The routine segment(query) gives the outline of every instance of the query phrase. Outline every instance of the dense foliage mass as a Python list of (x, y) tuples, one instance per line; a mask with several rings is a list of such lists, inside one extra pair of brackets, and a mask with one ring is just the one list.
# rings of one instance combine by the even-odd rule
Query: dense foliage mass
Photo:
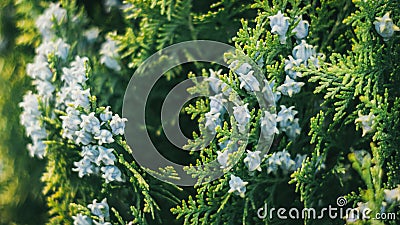
[[(253, 1), (130, 0), (78, 1), (6, 1), (1, 2), (0, 49), (0, 224), (330, 224), (399, 224), (400, 220), (400, 129), (400, 4), (397, 0), (366, 1), (350, 0), (329, 1), (321, 0)], [(147, 173), (135, 160), (124, 136), (128, 121), (121, 116), (124, 92), (132, 75), (149, 56), (168, 46), (188, 40), (212, 40), (230, 44), (236, 48), (236, 52), (224, 55), (229, 68), (207, 63), (191, 63), (170, 70), (155, 85), (149, 99), (147, 129), (159, 151), (174, 161), (187, 165), (186, 170), (201, 181), (214, 171), (199, 171), (193, 168), (214, 161), (225, 173), (221, 178), (207, 182), (199, 182), (193, 187), (180, 187), (157, 179)], [(178, 121), (171, 119), (167, 123), (180, 123), (184, 133), (192, 139), (184, 146), (185, 150), (202, 149), (198, 152), (177, 151), (168, 141), (161, 124), (160, 113), (163, 100), (172, 88), (189, 77), (195, 84), (187, 92), (201, 96), (186, 104)], [(216, 134), (211, 143), (206, 143), (202, 137), (210, 133)], [(339, 209), (334, 216), (323, 210), (332, 207)], [(271, 208), (287, 210), (283, 217)], [(232, 111), (226, 110), (224, 103), (232, 103)], [(369, 217), (357, 215), (367, 209)], [(175, 173), (166, 167), (166, 177)]]

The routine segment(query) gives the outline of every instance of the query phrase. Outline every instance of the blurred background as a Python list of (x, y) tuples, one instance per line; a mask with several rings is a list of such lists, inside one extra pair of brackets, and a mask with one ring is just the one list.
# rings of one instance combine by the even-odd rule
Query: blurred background
[(0, 224), (43, 224), (46, 218), (46, 209), (44, 198), (41, 193), (42, 185), (40, 181), (40, 176), (44, 169), (44, 161), (29, 157), (28, 152), (25, 147), (27, 142), (22, 128), (19, 124), (19, 117), (20, 111), (18, 104), (21, 100), (25, 92), (29, 87), (29, 80), (24, 76), (25, 70), (25, 63), (34, 53), (33, 48), (26, 46), (16, 48), (16, 38), (20, 35), (16, 25), (17, 21), (14, 1), (8, 0), (2, 0), (0, 3)]
[[(19, 28), (28, 26), (32, 31), (34, 23), (31, 19), (43, 12), (43, 1), (24, 1), (2, 0), (0, 4), (0, 224), (44, 224), (47, 220), (47, 209), (42, 190), (41, 176), (45, 169), (46, 161), (30, 157), (26, 148), (29, 139), (24, 136), (23, 128), (19, 123), (19, 115), (21, 111), (18, 105), (26, 91), (30, 89), (30, 80), (25, 75), (26, 64), (32, 61), (34, 54), (34, 47), (40, 41), (40, 37), (34, 33), (30, 33)], [(120, 12), (107, 12), (103, 5), (101, 1), (76, 1), (87, 13), (91, 22), (97, 22), (104, 31), (118, 28), (117, 24), (122, 25)], [(104, 20), (106, 12), (109, 18)]]

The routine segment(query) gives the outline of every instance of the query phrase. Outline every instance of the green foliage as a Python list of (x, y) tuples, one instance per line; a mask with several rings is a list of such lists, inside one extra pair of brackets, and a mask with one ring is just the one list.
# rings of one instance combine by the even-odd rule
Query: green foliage
[[(362, 180), (368, 183), (375, 179), (375, 186), (368, 188), (368, 193), (382, 193), (374, 197), (360, 193), (366, 203), (371, 201), (373, 213), (379, 212), (383, 199), (383, 188), (395, 188), (399, 183), (392, 170), (398, 167), (396, 150), (389, 146), (398, 146), (398, 132), (395, 127), (399, 127), (397, 114), (398, 90), (391, 85), (398, 84), (398, 66), (397, 61), (398, 35), (385, 43), (372, 26), (376, 16), (381, 16), (390, 10), (394, 16), (398, 8), (396, 2), (355, 2), (355, 8), (349, 1), (300, 3), (300, 1), (274, 2), (270, 5), (267, 0), (253, 5), (263, 9), (255, 20), (255, 25), (250, 26), (246, 20), (242, 22), (243, 27), (234, 39), (236, 46), (255, 59), (264, 58), (266, 66), (264, 76), (281, 84), (284, 80), (283, 59), (287, 57), (294, 45), (289, 38), (287, 45), (280, 45), (277, 37), (268, 31), (268, 16), (273, 15), (279, 10), (287, 9), (289, 18), (304, 14), (309, 15), (311, 22), (309, 39), (311, 43), (320, 45), (322, 51), (330, 57), (326, 62), (321, 62), (321, 67), (310, 66), (297, 68), (302, 73), (307, 84), (305, 90), (290, 99), (282, 99), (280, 104), (295, 105), (299, 112), (299, 117), (307, 120), (301, 121), (302, 133), (295, 141), (286, 140), (281, 134), (275, 137), (271, 152), (285, 148), (292, 153), (308, 153), (308, 157), (300, 169), (292, 174), (290, 184), (295, 184), (300, 195), (297, 201), (289, 200), (292, 206), (299, 207), (300, 199), (304, 207), (320, 208), (329, 204), (335, 205), (336, 198), (365, 186), (358, 181), (348, 179), (358, 175), (348, 167), (349, 162), (346, 156), (356, 149), (369, 149), (374, 152), (374, 165), (370, 176), (361, 175)], [(255, 212), (261, 205), (259, 196), (255, 195), (251, 185), (247, 185), (246, 200), (236, 199), (228, 204), (221, 204), (225, 212), (214, 206), (225, 199), (216, 197), (220, 193), (228, 193), (226, 177), (213, 185), (208, 184), (198, 187), (195, 200), (190, 199), (172, 211), (180, 217), (185, 217), (187, 223), (201, 223), (204, 217), (219, 218), (207, 222), (211, 224), (249, 224), (257, 222)], [(244, 165), (239, 163), (231, 171), (250, 183), (263, 184), (264, 196), (279, 196), (281, 201), (284, 195), (275, 192), (271, 185), (279, 181), (268, 183), (271, 178), (263, 172), (262, 182), (255, 177), (243, 174)], [(361, 115), (367, 115), (370, 111), (375, 115), (374, 135), (368, 134), (364, 137), (354, 130), (361, 128), (355, 121)], [(188, 112), (196, 115), (204, 113), (204, 101), (198, 101), (196, 105), (188, 107)], [(203, 156), (199, 164), (214, 159), (218, 145), (211, 145), (207, 152), (208, 156)], [(278, 203), (269, 197), (264, 197), (268, 204), (276, 207), (285, 203)], [(220, 136), (229, 137), (230, 131), (216, 129)], [(249, 214), (247, 206), (249, 201), (254, 206)], [(225, 184), (221, 190), (214, 189), (215, 185)], [(321, 222), (305, 219), (306, 223), (312, 224)], [(290, 196), (297, 198), (293, 188)], [(351, 38), (353, 43), (345, 42), (346, 38)], [(243, 214), (243, 218), (232, 217)], [(352, 27), (352, 33), (345, 29)], [(244, 96), (244, 102), (250, 97)], [(199, 122), (204, 119), (200, 116)], [(314, 102), (320, 102), (319, 106)], [(388, 186), (384, 187), (386, 181)]]
[(115, 37), (120, 41), (120, 47), (123, 53), (121, 57), (129, 57), (129, 68), (136, 68), (146, 59), (157, 50), (170, 45), (184, 41), (209, 39), (224, 42), (229, 42), (231, 37), (234, 35), (239, 25), (239, 19), (243, 17), (251, 17), (253, 13), (246, 4), (229, 0), (212, 3), (208, 1), (201, 2), (197, 1), (151, 1), (129, 0), (125, 2), (132, 5), (125, 9), (125, 16), (129, 25), (124, 35)]
[[(245, 2), (229, 0), (204, 1), (180, 0), (126, 0), (113, 6), (105, 5), (107, 1), (60, 1), (67, 14), (62, 21), (53, 20), (54, 39), (60, 38), (71, 46), (65, 62), (54, 54), (48, 54), (49, 67), (54, 75), (51, 81), (56, 93), (61, 92), (63, 68), (69, 66), (76, 56), (87, 56), (89, 60), (85, 65), (87, 81), (82, 89), (90, 89), (90, 107), (76, 109), (81, 113), (93, 113), (98, 118), (110, 105), (113, 113), (120, 114), (125, 89), (134, 71), (149, 57), (162, 48), (188, 40), (213, 40), (234, 45), (237, 51), (224, 56), (232, 68), (228, 69), (202, 63), (187, 64), (171, 70), (153, 87), (145, 117), (149, 119), (147, 127), (151, 138), (167, 158), (177, 158), (188, 165), (185, 169), (200, 181), (194, 187), (182, 188), (155, 179), (150, 174), (154, 172), (172, 179), (178, 174), (170, 167), (151, 172), (139, 167), (132, 155), (133, 151), (122, 136), (115, 136), (115, 142), (106, 144), (116, 157), (114, 164), (121, 172), (122, 182), (105, 182), (101, 176), (78, 176), (73, 164), (81, 159), (83, 146), (63, 137), (64, 130), (61, 117), (67, 115), (63, 108), (57, 108), (54, 101), (39, 100), (42, 113), (39, 124), (47, 129), (45, 160), (30, 159), (24, 146), (31, 141), (25, 137), (19, 122), (20, 109), (18, 105), (27, 90), (33, 90), (32, 79), (26, 77), (26, 65), (33, 61), (35, 50), (44, 42), (34, 22), (52, 2), (48, 1), (8, 1), (1, 2), (0, 51), (0, 224), (74, 224), (73, 216), (80, 214), (97, 221), (105, 220), (87, 208), (93, 201), (107, 198), (110, 208), (110, 218), (106, 219), (113, 224), (308, 224), (398, 224), (400, 220), (399, 201), (388, 201), (387, 194), (388, 190), (400, 189), (400, 129), (400, 32), (385, 40), (375, 28), (374, 22), (388, 12), (395, 25), (400, 23), (400, 3), (395, 0), (363, 1), (298, 0)], [(209, 84), (198, 79), (214, 76), (226, 85), (221, 92), (234, 90), (225, 96), (231, 103), (239, 101), (249, 105), (248, 135), (240, 135), (235, 116), (224, 114), (211, 143), (205, 142), (210, 130), (206, 125), (208, 112), (212, 109), (210, 98), (201, 97), (189, 102), (181, 113), (179, 121), (172, 117), (167, 123), (181, 123), (184, 133), (193, 138), (183, 147), (191, 153), (173, 151), (164, 133), (159, 116), (163, 99), (174, 86), (186, 78), (186, 73), (195, 85), (187, 91), (202, 96), (212, 96)], [(294, 67), (293, 71), (301, 73), (294, 81), (304, 83), (299, 93), (282, 96), (265, 109), (258, 102), (259, 95), (244, 89), (237, 71), (241, 63), (247, 63), (254, 69), (261, 87), (269, 85), (275, 94), (281, 92), (287, 78), (287, 60), (300, 43), (293, 32), (298, 24), (298, 17), (305, 19), (310, 25), (306, 42), (312, 45), (315, 58)], [(343, 209), (369, 206), (372, 215), (383, 212), (397, 214), (396, 219), (368, 219), (351, 222), (348, 218), (296, 219), (260, 218), (258, 214), (261, 207), (275, 208), (320, 209), (330, 206), (336, 207), (339, 196), (344, 196), (348, 204)], [(259, 139), (262, 134), (262, 121), (265, 111), (277, 115), (282, 106), (293, 106), (297, 113), (291, 121), (298, 120), (301, 132), (291, 136), (281, 129), (270, 142)], [(211, 166), (200, 172), (194, 167), (215, 161), (224, 149), (237, 149), (226, 160), (234, 166), (223, 168), (225, 174), (213, 181), (207, 180), (215, 172)], [(104, 65), (101, 50), (107, 40), (116, 41), (120, 57), (116, 60), (121, 70), (115, 70)], [(282, 43), (276, 32), (272, 32), (271, 18), (281, 11), (289, 20), (286, 43)], [(261, 157), (260, 171), (249, 171), (249, 165), (245, 163), (246, 152), (259, 148), (270, 151)], [(232, 174), (247, 182), (245, 192), (240, 194), (231, 187)], [(93, 27), (99, 27), (99, 35), (94, 42), (89, 42), (83, 32)], [(279, 154), (287, 156), (285, 163), (274, 158)], [(111, 129), (106, 121), (101, 128)], [(233, 66), (236, 59), (239, 65)]]
[[(317, 144), (313, 154), (335, 159), (333, 170), (337, 167), (348, 164), (346, 155), (350, 154), (354, 169), (358, 172), (365, 183), (364, 185), (354, 182), (342, 185), (348, 188), (347, 192), (366, 186), (366, 192), (376, 194), (362, 194), (364, 202), (373, 202), (375, 213), (379, 210), (382, 203), (382, 188), (387, 184), (387, 188), (394, 188), (399, 182), (398, 177), (393, 177), (393, 165), (397, 164), (398, 169), (399, 162), (392, 161), (397, 157), (397, 150), (389, 146), (399, 146), (398, 131), (391, 128), (399, 126), (396, 106), (399, 99), (399, 93), (393, 85), (398, 84), (399, 80), (397, 63), (398, 59), (399, 43), (398, 35), (386, 43), (372, 27), (375, 17), (381, 15), (388, 11), (392, 11), (394, 15), (398, 15), (398, 6), (396, 2), (389, 1), (371, 2), (355, 1), (357, 10), (344, 20), (345, 24), (351, 25), (353, 30), (351, 51), (340, 54), (333, 53), (329, 62), (323, 64), (320, 70), (305, 70), (310, 82), (318, 83), (314, 92), (324, 94), (324, 100), (321, 105), (324, 109), (311, 121), (311, 133)], [(310, 178), (317, 163), (310, 163), (294, 174), (293, 178), (300, 190), (303, 199), (316, 199), (312, 194), (320, 190), (326, 191), (326, 186), (314, 186), (325, 179), (317, 180)], [(362, 136), (360, 132), (354, 133), (355, 120), (360, 114), (365, 115), (371, 112), (375, 115), (376, 132)], [(353, 151), (361, 149), (372, 153), (373, 164), (369, 164), (372, 157), (361, 159), (363, 166), (361, 171), (360, 160), (356, 162)], [(352, 174), (351, 168), (343, 168), (346, 174)], [(345, 177), (336, 175), (342, 182), (348, 181)], [(333, 157), (331, 151), (341, 155)], [(395, 220), (389, 223), (396, 224)], [(345, 138), (351, 135), (351, 139)]]

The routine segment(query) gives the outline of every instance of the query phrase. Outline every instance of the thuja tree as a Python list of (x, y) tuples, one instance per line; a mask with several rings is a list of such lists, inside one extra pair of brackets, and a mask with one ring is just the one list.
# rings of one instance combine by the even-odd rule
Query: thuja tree
[[(351, 193), (347, 193), (347, 199), (351, 200), (358, 209), (365, 207), (370, 208), (375, 216), (379, 213), (390, 212), (397, 214), (397, 220), (356, 220), (348, 219), (349, 222), (373, 224), (398, 224), (398, 200), (399, 182), (398, 171), (399, 167), (397, 146), (399, 142), (397, 127), (399, 126), (398, 108), (399, 94), (395, 87), (399, 82), (398, 54), (399, 48), (399, 37), (394, 33), (400, 30), (392, 21), (398, 21), (399, 3), (389, 1), (369, 2), (355, 1), (356, 11), (346, 18), (343, 22), (351, 27), (353, 32), (348, 36), (352, 41), (351, 50), (343, 54), (332, 54), (328, 63), (323, 65), (319, 71), (305, 70), (310, 82), (317, 84), (314, 92), (324, 94), (323, 108), (311, 121), (311, 129), (310, 133), (316, 146), (309, 161), (300, 170), (293, 174), (293, 180), (296, 184), (306, 205), (314, 205), (316, 198), (324, 193), (324, 187), (321, 182), (324, 177), (309, 177), (311, 170), (320, 163), (316, 160), (319, 155), (331, 164), (331, 171), (340, 171), (336, 179), (341, 182), (343, 186), (351, 187)], [(354, 182), (354, 176), (358, 181)]]
[[(185, 218), (185, 224), (283, 224), (303, 222), (309, 224), (334, 223), (375, 224), (397, 224), (399, 192), (398, 169), (398, 92), (395, 87), (398, 82), (398, 58), (399, 38), (395, 32), (400, 29), (392, 21), (398, 21), (398, 2), (383, 1), (377, 2), (359, 1), (315, 2), (311, 1), (256, 2), (253, 7), (259, 9), (255, 22), (243, 20), (241, 28), (234, 39), (235, 45), (259, 65), (249, 63), (238, 55), (236, 60), (231, 63), (230, 71), (224, 72), (210, 70), (210, 74), (203, 72), (203, 76), (219, 78), (221, 83), (211, 83), (209, 90), (217, 94), (209, 100), (201, 100), (186, 109), (200, 121), (206, 121), (200, 133), (215, 128), (218, 138), (200, 154), (199, 164), (217, 159), (221, 166), (229, 169), (222, 179), (196, 186), (197, 194), (172, 210), (177, 216)], [(258, 108), (255, 96), (263, 85), (255, 67), (262, 67), (262, 79), (266, 78), (275, 94), (276, 115)], [(241, 96), (247, 107), (234, 110), (231, 120), (216, 101), (225, 102), (227, 90), (236, 90)], [(268, 155), (258, 150), (258, 137), (264, 129), (276, 134)], [(245, 146), (235, 140), (231, 132), (242, 126), (250, 126), (249, 143)], [(247, 149), (241, 161), (230, 169), (229, 164), (235, 149)], [(299, 211), (279, 216), (269, 209), (296, 207)], [(326, 214), (322, 216), (323, 209), (331, 206), (341, 208), (348, 213)], [(188, 149), (194, 148), (203, 142), (199, 139), (187, 144)], [(355, 212), (363, 212), (367, 207), (369, 211), (369, 217), (357, 216)], [(373, 215), (392, 215), (382, 219), (375, 219)], [(199, 88), (190, 90), (205, 93), (207, 89)], [(309, 208), (319, 211), (315, 216)]]
[[(144, 174), (132, 160), (131, 151), (123, 139), (125, 120), (117, 114), (121, 107), (121, 101), (114, 101), (123, 95), (124, 75), (130, 74), (129, 69), (119, 59), (116, 42), (111, 39), (107, 26), (97, 27), (95, 23), (90, 21), (83, 8), (75, 2), (66, 2), (45, 4), (42, 12), (36, 16), (24, 10), (26, 17), (35, 16), (33, 26), (23, 27), (25, 34), (20, 39), (22, 45), (36, 38), (34, 59), (26, 67), (26, 72), (35, 88), (24, 96), (20, 106), (23, 110), (19, 121), (25, 128), (26, 135), (32, 140), (27, 147), (31, 156), (46, 159), (46, 170), (42, 177), (44, 184), (43, 190), (49, 210), (49, 224), (96, 223), (107, 224), (111, 222), (145, 224), (147, 220), (162, 221), (156, 212), (161, 209), (154, 196), (159, 196), (170, 201), (176, 201), (170, 192), (174, 187), (165, 188), (163, 184), (154, 180), (144, 180)], [(111, 15), (115, 9), (120, 14), (119, 3), (110, 3), (104, 7)], [(23, 8), (27, 6), (22, 4), (17, 6)]]
[[(399, 145), (399, 65), (400, 39), (397, 25), (400, 19), (399, 3), (395, 1), (258, 1), (245, 3), (238, 1), (107, 1), (92, 4), (72, 1), (52, 2), (37, 2), (19, 1), (14, 4), (18, 17), (16, 23), (20, 31), (16, 43), (23, 60), (21, 73), (32, 86), (22, 99), (20, 121), (29, 140), (27, 147), (29, 155), (44, 160), (43, 191), (48, 208), (49, 224), (296, 224), (345, 223), (368, 224), (398, 224), (400, 192), (398, 172), (400, 160), (397, 149)], [(237, 52), (225, 55), (229, 68), (210, 67), (203, 64), (186, 65), (170, 71), (160, 82), (151, 100), (153, 105), (147, 113), (150, 118), (159, 118), (159, 104), (171, 88), (188, 75), (195, 81), (196, 75), (207, 78), (187, 91), (206, 96), (187, 106), (185, 113), (193, 119), (185, 129), (190, 129), (193, 122), (201, 124), (192, 134), (193, 139), (185, 147), (187, 151), (201, 147), (200, 153), (194, 153), (185, 161), (200, 165), (216, 160), (225, 174), (217, 180), (199, 183), (193, 188), (181, 188), (155, 179), (137, 165), (123, 136), (126, 120), (120, 116), (124, 89), (134, 71), (153, 53), (172, 44), (195, 39), (210, 39), (235, 45)], [(147, 124), (150, 135), (159, 141), (160, 150), (170, 149), (164, 140), (160, 119), (154, 119)], [(320, 216), (322, 209), (330, 206), (351, 209), (349, 213), (313, 218), (312, 209)], [(298, 208), (299, 214), (285, 214), (286, 218), (279, 217), (269, 208)], [(189, 165), (186, 170), (201, 181), (207, 181), (207, 171), (198, 172)], [(215, 139), (206, 146), (201, 137), (208, 132), (216, 133)], [(393, 213), (398, 218), (372, 219), (378, 213)], [(371, 218), (356, 217), (355, 212), (369, 209)], [(225, 101), (233, 104), (232, 113), (223, 108)], [(268, 102), (268, 107), (260, 107), (260, 99)], [(34, 48), (31, 54), (23, 52), (27, 48)]]
[[(196, 5), (189, 1), (165, 2), (167, 3), (134, 1), (123, 4), (116, 1), (105, 1), (103, 5), (86, 5), (73, 1), (30, 3), (21, 1), (15, 4), (19, 16), (18, 27), (22, 33), (17, 39), (18, 46), (34, 46), (35, 56), (27, 60), (26, 73), (33, 86), (24, 96), (19, 106), (22, 110), (19, 122), (24, 126), (26, 135), (30, 140), (27, 148), (30, 155), (46, 161), (46, 168), (41, 180), (44, 184), (43, 192), (48, 208), (49, 224), (148, 224), (164, 223), (170, 217), (169, 206), (175, 205), (180, 201), (172, 192), (179, 194), (180, 188), (161, 182), (147, 175), (133, 160), (130, 149), (123, 137), (126, 120), (117, 115), (121, 108), (123, 92), (133, 70), (152, 53), (165, 46), (192, 38), (206, 38), (206, 34), (211, 34), (220, 41), (229, 42), (239, 24), (239, 18), (250, 16), (255, 13), (247, 5), (231, 2), (208, 3)], [(176, 72), (169, 75), (169, 79), (180, 75)], [(104, 14), (111, 19), (100, 22)], [(227, 30), (219, 30), (220, 26), (232, 28)]]

